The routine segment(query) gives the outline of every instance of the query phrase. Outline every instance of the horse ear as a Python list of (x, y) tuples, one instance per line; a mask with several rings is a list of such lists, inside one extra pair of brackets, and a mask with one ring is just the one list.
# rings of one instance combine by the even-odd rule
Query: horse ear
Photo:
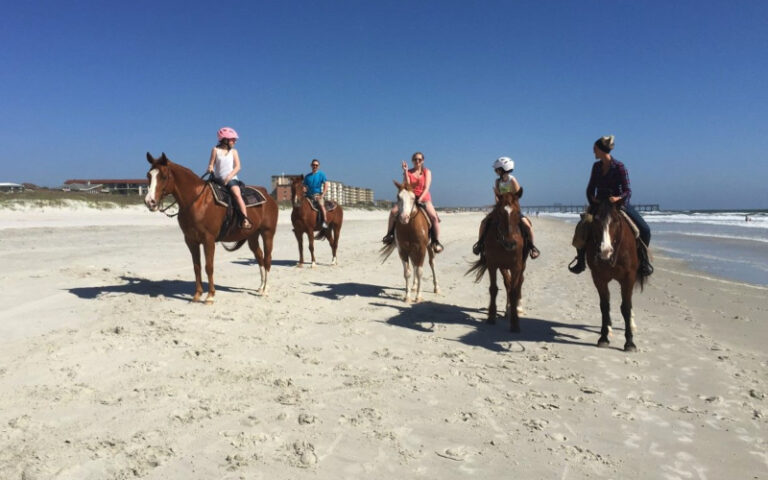
[(162, 153), (159, 159), (158, 158), (158, 163), (162, 165), (167, 165), (167, 163), (169, 160), (164, 152), (162, 152)]
[(147, 159), (150, 164), (154, 164), (155, 162), (155, 160), (149, 152), (148, 153), (147, 151), (146, 156)]
[(518, 199), (522, 197), (523, 195), (523, 187), (521, 186), (517, 192), (516, 195), (518, 198)]
[(403, 185), (399, 183), (395, 180), (393, 178), (393, 182), (395, 186), (396, 186), (398, 190), (402, 190), (403, 189)]

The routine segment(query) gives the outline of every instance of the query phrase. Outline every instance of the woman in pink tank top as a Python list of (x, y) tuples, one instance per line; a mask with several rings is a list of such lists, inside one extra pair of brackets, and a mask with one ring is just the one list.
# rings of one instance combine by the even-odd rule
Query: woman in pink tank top
[[(407, 163), (404, 160), (401, 165), (403, 170), (403, 181), (411, 184), (416, 198), (416, 202), (424, 204), (433, 226), (434, 240), (434, 250), (436, 254), (442, 252), (443, 248), (439, 240), (439, 220), (431, 200), (430, 188), (432, 179), (431, 171), (424, 166), (424, 156), (421, 152), (417, 152), (412, 155), (412, 160), (413, 168), (408, 169)], [(387, 235), (381, 240), (386, 244), (390, 244), (394, 239), (394, 224), (397, 213), (397, 205), (391, 209), (389, 218)]]

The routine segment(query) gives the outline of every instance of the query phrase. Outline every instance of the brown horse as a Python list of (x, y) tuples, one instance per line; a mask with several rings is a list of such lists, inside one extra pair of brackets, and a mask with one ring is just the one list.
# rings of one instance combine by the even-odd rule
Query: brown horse
[[(311, 200), (304, 195), (303, 183), (304, 175), (292, 179), (291, 186), (293, 209), (291, 215), (294, 233), (298, 243), (299, 257), (298, 268), (304, 264), (303, 249), (303, 235), (307, 234), (309, 251), (311, 256), (311, 267), (315, 267), (316, 261), (314, 250), (314, 239), (321, 240), (327, 238), (332, 250), (332, 258), (331, 265), (337, 265), (337, 250), (343, 219), (343, 209), (339, 204), (331, 211), (326, 211), (328, 228), (324, 230), (318, 219), (319, 212), (312, 208)], [(313, 237), (313, 231), (318, 231), (317, 236)]]
[(632, 294), (636, 284), (642, 288), (648, 278), (637, 271), (639, 263), (636, 240), (633, 230), (619, 210), (623, 202), (612, 203), (605, 200), (592, 205), (592, 211), (596, 212), (590, 225), (588, 239), (586, 245), (586, 257), (593, 281), (598, 291), (602, 316), (602, 327), (597, 347), (608, 347), (612, 324), (610, 316), (610, 295), (608, 285), (611, 280), (619, 281), (621, 289), (622, 302), (620, 309), (625, 322), (625, 340), (624, 351), (633, 352), (637, 350), (632, 338), (636, 329), (632, 307)]
[[(422, 300), (421, 291), (424, 257), (428, 255), (433, 278), (434, 293), (439, 294), (438, 280), (435, 273), (434, 258), (435, 254), (433, 246), (430, 242), (429, 229), (429, 223), (425, 212), (416, 206), (415, 195), (409, 183), (401, 184), (395, 181), (398, 191), (397, 202), (399, 211), (395, 225), (395, 242), (385, 245), (381, 250), (382, 261), (386, 260), (397, 246), (400, 258), (403, 264), (405, 283), (405, 293), (403, 300), (409, 303), (411, 289), (415, 291), (413, 301), (418, 302)], [(415, 272), (413, 284), (409, 284), (411, 273), (411, 264)]]
[[(164, 153), (157, 160), (147, 153), (147, 159), (151, 166), (147, 175), (150, 185), (144, 202), (150, 211), (157, 211), (160, 207), (163, 197), (170, 194), (178, 204), (178, 221), (192, 256), (195, 278), (195, 291), (193, 301), (199, 301), (203, 292), (201, 274), (200, 247), (202, 243), (205, 255), (205, 268), (208, 280), (208, 294), (205, 300), (207, 304), (213, 303), (215, 292), (213, 273), (215, 245), (228, 208), (215, 204), (212, 191), (205, 182), (189, 169), (170, 161)], [(273, 240), (276, 229), (278, 210), (276, 203), (263, 187), (256, 187), (267, 198), (265, 203), (247, 208), (247, 216), (253, 227), (247, 230), (234, 226), (222, 237), (221, 241), (237, 243), (231, 250), (239, 248), (247, 241), (260, 267), (261, 283), (259, 290), (261, 294), (266, 294), (267, 286), (267, 276), (271, 267), (271, 256)], [(263, 254), (259, 245), (259, 236), (263, 239), (264, 250)]]
[(524, 189), (520, 188), (516, 193), (505, 193), (498, 197), (497, 202), (488, 218), (484, 236), (482, 240), (485, 247), (480, 257), (466, 273), (476, 273), (476, 283), (481, 280), (487, 269), (490, 277), (490, 301), (486, 323), (495, 324), (497, 313), (496, 304), (497, 288), (496, 271), (501, 270), (507, 294), (506, 310), (505, 317), (510, 323), (510, 330), (514, 332), (520, 332), (518, 306), (520, 300), (527, 255), (525, 255), (523, 238), (520, 226), (521, 217), (519, 199), (522, 195)]

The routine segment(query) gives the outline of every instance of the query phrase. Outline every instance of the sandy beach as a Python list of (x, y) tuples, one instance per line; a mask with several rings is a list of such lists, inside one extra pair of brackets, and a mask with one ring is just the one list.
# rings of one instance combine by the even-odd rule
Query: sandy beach
[(194, 288), (191, 261), (176, 220), (138, 208), (99, 210), (69, 208), (0, 210), (0, 286), (0, 479), (297, 479), (487, 478), (768, 479), (768, 289), (705, 276), (672, 259), (657, 257), (651, 283), (634, 297), (638, 353), (625, 354), (617, 284), (612, 287), (614, 330), (611, 348), (596, 348), (601, 319), (597, 295), (588, 273), (574, 277), (565, 267), (574, 254), (570, 244), (572, 226), (555, 219), (533, 219), (540, 259), (528, 262), (523, 290), (521, 333), (511, 334), (505, 321), (485, 326), (489, 283), (465, 276), (482, 213), (443, 214), (442, 234), (445, 251), (436, 258), (441, 294), (431, 293), (431, 274), (425, 274), (424, 302), (412, 305), (403, 303), (404, 273), (395, 255), (382, 265), (378, 253), (387, 213), (356, 210), (345, 212), (337, 266), (331, 266), (328, 243), (316, 242), (317, 268), (296, 268), (298, 253), (287, 210), (281, 211), (267, 296), (258, 296), (259, 270), (246, 247), (232, 254), (217, 246), (215, 270), (217, 293), (213, 306), (190, 302)]

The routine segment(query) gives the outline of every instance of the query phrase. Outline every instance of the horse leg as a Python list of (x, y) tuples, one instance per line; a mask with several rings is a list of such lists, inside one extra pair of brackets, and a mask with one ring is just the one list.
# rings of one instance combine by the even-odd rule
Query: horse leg
[(405, 294), (402, 301), (409, 302), (410, 300), (410, 283), (411, 271), (409, 261), (407, 255), (400, 254), (403, 265), (404, 274), (405, 282)]
[(214, 261), (215, 243), (213, 240), (209, 240), (203, 243), (203, 248), (206, 262), (205, 265), (205, 269), (208, 280), (208, 294), (205, 300), (205, 304), (213, 304), (215, 293), (215, 288), (213, 276), (214, 266)]
[(507, 269), (503, 269), (502, 274), (504, 278), (504, 284), (506, 289), (507, 303), (506, 317), (509, 322), (511, 332), (520, 332), (519, 321), (519, 314), (518, 309), (520, 294), (520, 285), (519, 275), (513, 275), (511, 270)]
[(249, 246), (253, 253), (259, 266), (261, 282), (259, 289), (260, 293), (264, 294), (264, 290), (266, 289), (266, 281), (264, 265), (264, 255), (260, 247), (259, 242), (259, 235), (258, 233), (249, 237), (248, 242)]
[(311, 257), (311, 268), (314, 268), (316, 265), (316, 260), (314, 250), (314, 238), (312, 230), (311, 229), (308, 233), (308, 246)]
[(185, 238), (185, 241), (190, 251), (192, 257), (194, 274), (195, 274), (195, 292), (192, 302), (198, 302), (202, 294), (201, 263), (200, 248), (200, 244), (189, 239)]
[(340, 230), (341, 226), (335, 222), (330, 226), (329, 230), (333, 237), (328, 240), (331, 245), (332, 251), (332, 258), (331, 265), (337, 265), (337, 249), (339, 240)]
[(414, 267), (415, 272), (414, 279), (414, 291), (415, 289), (414, 298), (414, 302), (420, 302), (424, 299), (421, 294), (421, 290), (423, 271), (423, 265), (418, 265)]
[(264, 262), (260, 269), (261, 275), (262, 273), (260, 291), (262, 295), (267, 295), (267, 283), (268, 275), (271, 269), (273, 243), (275, 231), (271, 228), (261, 232), (261, 235), (264, 247)]
[(296, 266), (300, 269), (302, 267), (304, 262), (303, 255), (303, 233), (299, 228), (294, 228), (294, 234), (296, 238), (298, 244), (299, 254), (299, 260)]
[(435, 270), (434, 260), (435, 254), (432, 249), (428, 249), (429, 260), (429, 264), (431, 269), (433, 281), (434, 291), (435, 294), (439, 294), (440, 292), (438, 281)]
[(487, 324), (495, 324), (496, 322), (497, 309), (496, 308), (496, 298), (498, 291), (497, 281), (496, 274), (496, 268), (488, 268), (488, 271), (490, 279), (490, 285), (489, 289), (490, 297), (490, 301), (488, 309), (488, 317), (486, 321)]
[(594, 282), (599, 294), (600, 302), (600, 308), (602, 316), (602, 322), (600, 338), (599, 338), (597, 346), (600, 347), (605, 347), (609, 345), (609, 336), (611, 333), (611, 327), (612, 323), (610, 317), (610, 295), (607, 281), (600, 281), (594, 278)]
[(624, 352), (636, 352), (637, 348), (633, 342), (633, 338), (636, 327), (634, 320), (634, 315), (632, 307), (632, 300), (633, 286), (635, 282), (635, 278), (630, 278), (631, 281), (626, 280), (621, 283), (621, 292), (622, 298), (621, 311), (625, 324), (625, 339)]

